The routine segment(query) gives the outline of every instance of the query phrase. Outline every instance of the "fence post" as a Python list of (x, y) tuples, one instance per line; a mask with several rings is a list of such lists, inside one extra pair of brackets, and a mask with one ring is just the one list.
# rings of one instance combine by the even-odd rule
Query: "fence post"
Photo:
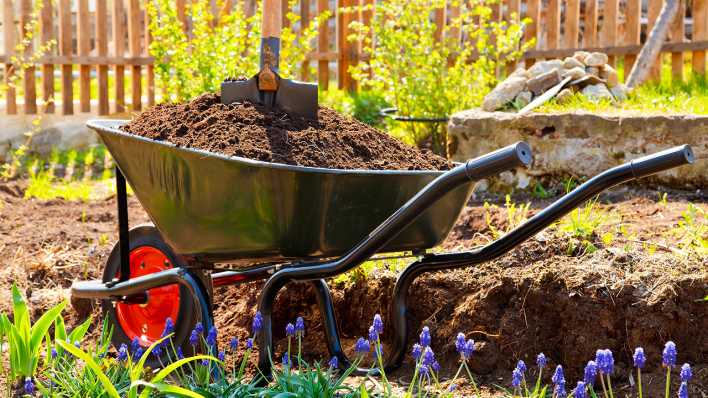
[[(91, 34), (90, 30), (91, 24), (88, 6), (88, 0), (78, 0), (77, 31), (78, 55), (87, 58), (90, 54), (90, 46)], [(80, 64), (80, 108), (81, 112), (90, 112), (90, 82), (91, 66), (86, 64)]]
[[(141, 32), (140, 15), (139, 0), (129, 0), (128, 5), (128, 30), (129, 42), (128, 44), (130, 56), (134, 58), (141, 56), (141, 45), (140, 40)], [(131, 103), (133, 111), (138, 111), (142, 109), (142, 102), (141, 66), (138, 64), (133, 64), (131, 68)]]
[[(310, 21), (310, 0), (301, 0), (300, 9), (300, 26), (301, 38), (303, 35), (304, 31), (307, 27)], [(306, 82), (309, 78), (309, 69), (310, 61), (307, 54), (301, 66), (301, 79)]]
[[(41, 68), (42, 70), (42, 92), (44, 104), (44, 113), (55, 113), (54, 94), (54, 64), (43, 64)], [(43, 1), (40, 19), (41, 19), (41, 40), (42, 44), (46, 44), (53, 39), (53, 4), (51, 0), (36, 0), (39, 1)]]
[(125, 55), (125, 17), (123, 4), (123, 0), (113, 0), (113, 11), (112, 16), (114, 53), (118, 60), (115, 69), (115, 113), (121, 113), (125, 111), (125, 66), (122, 61)]
[(548, 28), (547, 37), (547, 49), (555, 49), (559, 48), (560, 28), (560, 15), (561, 13), (560, 0), (549, 0), (549, 6), (547, 12), (547, 24)]
[[(59, 7), (59, 17), (60, 21), (59, 32), (59, 53), (63, 56), (71, 56), (73, 51), (71, 4), (71, 0), (60, 0)], [(67, 115), (73, 114), (73, 87), (72, 64), (63, 64), (61, 68), (62, 80), (62, 114)]]
[(349, 34), (349, 25), (353, 20), (353, 13), (350, 9), (346, 12), (341, 11), (341, 7), (351, 7), (355, 4), (353, 0), (338, 0), (340, 5), (337, 10), (339, 23), (337, 39), (338, 43), (338, 72), (339, 88), (349, 91), (354, 91), (355, 85), (351, 75), (349, 71), (349, 67), (353, 62), (352, 52), (355, 47), (352, 44), (347, 38)]
[(579, 30), (580, 6), (580, 0), (567, 0), (565, 14), (565, 48), (578, 48)]
[[(524, 41), (529, 42), (535, 39), (536, 43), (533, 48), (537, 49), (539, 48), (538, 37), (538, 29), (541, 18), (541, 4), (540, 0), (528, 0), (526, 10), (526, 17), (532, 20), (526, 28)], [(526, 59), (525, 63), (527, 68), (528, 67), (532, 66), (535, 61), (534, 59)]]
[[(107, 27), (107, 5), (105, 0), (98, 0), (96, 3), (96, 42), (97, 54), (101, 57), (106, 57), (108, 54)], [(100, 64), (97, 66), (98, 110), (98, 115), (107, 115), (109, 112), (108, 74), (108, 64)]]
[[(585, 24), (584, 31), (584, 37), (583, 42), (585, 47), (593, 47), (597, 46), (598, 26), (598, 0), (586, 0), (584, 23)], [(631, 2), (635, 0), (627, 0)]]
[[(616, 46), (618, 42), (617, 38), (618, 34), (617, 24), (619, 9), (619, 0), (605, 0), (603, 12), (602, 41), (602, 45), (606, 47), (612, 47)], [(615, 56), (608, 56), (608, 64), (614, 67), (615, 65)]]
[[(706, 40), (708, 37), (708, 0), (693, 0), (692, 12), (693, 18), (693, 26), (692, 41), (696, 42), (697, 41)], [(695, 74), (705, 75), (706, 71), (706, 54), (705, 50), (692, 51), (692, 67)]]
[[(37, 114), (36, 90), (35, 66), (28, 66), (24, 71), (23, 81), (24, 95), (24, 114)], [(21, 9), (20, 26), (21, 38), (23, 41), (27, 34), (27, 25), (31, 22), (32, 6), (31, 0), (21, 0)], [(33, 43), (29, 42), (25, 49), (25, 56), (31, 56), (33, 49)]]
[[(317, 50), (321, 57), (318, 61), (318, 82), (320, 89), (327, 90), (329, 86), (329, 61), (324, 58), (326, 53), (329, 52), (329, 24), (330, 18), (326, 18), (319, 27), (318, 42)], [(317, 0), (317, 10), (319, 15), (325, 12), (329, 12), (329, 0)]]
[[(641, 0), (627, 0), (626, 15), (625, 44), (630, 45), (636, 45), (640, 44), (641, 20)], [(636, 60), (637, 54), (627, 54), (624, 58), (624, 75), (625, 83)]]
[[(662, 8), (663, 0), (649, 0), (648, 6), (647, 27), (646, 33), (651, 32), (651, 31)], [(655, 61), (652, 65), (650, 69), (649, 79), (647, 80), (658, 82), (661, 78), (661, 68), (662, 58), (663, 54), (660, 52)]]
[[(146, 68), (146, 74), (147, 94), (148, 106), (153, 106), (155, 103), (155, 79), (154, 64), (150, 63)], [(147, 56), (149, 55), (149, 47), (152, 40), (152, 35), (151, 35), (149, 26), (150, 24), (150, 18), (146, 8), (144, 12), (144, 28), (145, 32), (144, 37), (145, 38), (144, 55)], [(230, 7), (224, 9), (226, 13), (230, 12)]]
[[(4, 39), (5, 53), (8, 58), (8, 60), (5, 66), (5, 77), (6, 83), (9, 83), (12, 78), (14, 67), (9, 61), (9, 57), (14, 54), (16, 37), (15, 32), (16, 34), (14, 19), (13, 0), (4, 0), (3, 5), (3, 15)], [(16, 94), (16, 90), (14, 86), (8, 84), (6, 92), (6, 112), (9, 114), (17, 114)]]
[[(686, 5), (685, 0), (680, 0), (679, 3), (677, 14), (672, 22), (670, 33), (672, 42), (681, 43), (685, 41), (684, 20), (686, 13)], [(683, 82), (683, 69), (684, 57), (683, 52), (672, 52), (671, 56), (672, 64), (672, 82)]]

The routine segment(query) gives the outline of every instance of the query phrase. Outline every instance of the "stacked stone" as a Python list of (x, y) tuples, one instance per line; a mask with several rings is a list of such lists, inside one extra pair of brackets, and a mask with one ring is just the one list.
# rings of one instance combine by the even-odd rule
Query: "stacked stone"
[(481, 108), (486, 111), (495, 111), (503, 108), (512, 103), (517, 107), (523, 107), (539, 96), (565, 79), (570, 77), (570, 81), (556, 96), (557, 101), (566, 101), (574, 91), (579, 91), (585, 96), (592, 100), (605, 99), (616, 101), (626, 100), (627, 88), (619, 82), (617, 71), (611, 66), (607, 64), (608, 58), (606, 54), (597, 52), (576, 51), (572, 57), (537, 62), (527, 70), (522, 68), (517, 69), (506, 79), (497, 85), (485, 98)]

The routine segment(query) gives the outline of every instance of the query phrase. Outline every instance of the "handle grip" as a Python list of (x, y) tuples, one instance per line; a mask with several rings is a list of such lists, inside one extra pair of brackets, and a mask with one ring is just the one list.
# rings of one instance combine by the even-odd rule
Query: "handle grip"
[(262, 21), (262, 38), (280, 38), (282, 26), (282, 15), (281, 0), (263, 0)]
[(632, 160), (630, 163), (631, 169), (635, 179), (647, 176), (682, 165), (691, 164), (695, 161), (695, 157), (691, 148), (689, 145), (681, 145), (656, 153)]
[(520, 141), (516, 143), (489, 153), (467, 162), (465, 167), (467, 178), (471, 180), (476, 180), (521, 166), (527, 166), (531, 163), (533, 158), (530, 146), (526, 142)]

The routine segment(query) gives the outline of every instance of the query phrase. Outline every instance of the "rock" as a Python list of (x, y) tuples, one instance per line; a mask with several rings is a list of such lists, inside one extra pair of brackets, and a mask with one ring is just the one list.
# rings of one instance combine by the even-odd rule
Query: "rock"
[(576, 51), (573, 56), (573, 58), (574, 58), (584, 64), (582, 65), (585, 66), (585, 58), (587, 58), (590, 54), (589, 52), (583, 51)]
[(608, 87), (604, 84), (600, 83), (599, 84), (591, 85), (586, 86), (582, 91), (583, 95), (592, 100), (605, 99), (612, 99), (614, 98), (610, 91), (606, 88)]
[(527, 70), (529, 78), (533, 78), (539, 76), (552, 70), (560, 70), (563, 66), (563, 62), (560, 60), (554, 59), (556, 60), (540, 61), (537, 62)]
[(489, 112), (498, 110), (508, 103), (514, 100), (517, 95), (523, 90), (526, 85), (526, 78), (522, 76), (511, 76), (506, 79), (495, 87), (484, 99), (482, 105), (482, 109)]
[(518, 106), (522, 108), (530, 103), (533, 97), (533, 93), (527, 90), (524, 90), (517, 95), (515, 99), (515, 104)]
[(558, 103), (561, 104), (567, 103), (572, 98), (573, 94), (572, 90), (565, 88), (558, 93), (555, 98)]
[(576, 80), (570, 82), (569, 85), (577, 87), (581, 89), (589, 85), (593, 85), (603, 83), (604, 85), (605, 81), (594, 75), (586, 74), (586, 75)]
[(572, 69), (577, 67), (581, 68), (585, 68), (585, 64), (579, 60), (573, 57), (566, 57), (563, 62), (563, 67), (566, 69)]
[(613, 87), (609, 88), (611, 93), (617, 101), (625, 101), (627, 98), (628, 88), (623, 84), (618, 84)]
[(587, 74), (598, 77), (599, 79), (600, 73), (600, 69), (597, 67), (587, 67), (586, 70)]
[(610, 88), (615, 87), (619, 83), (618, 74), (616, 70), (612, 66), (605, 64), (600, 71), (600, 78), (606, 81), (607, 86)]
[(577, 80), (583, 78), (587, 73), (584, 67), (574, 67), (574, 68), (562, 71), (562, 78), (564, 78), (570, 76), (572, 80)]
[(584, 60), (584, 64), (590, 67), (600, 67), (604, 65), (608, 62), (608, 57), (606, 54), (599, 52), (593, 52), (588, 55)]
[(513, 71), (508, 77), (523, 77), (527, 79), (529, 78), (528, 73), (528, 71), (522, 67), (519, 67), (519, 68)]
[(561, 79), (560, 73), (558, 69), (552, 69), (547, 72), (540, 75), (532, 78), (527, 81), (527, 85), (528, 89), (536, 95), (540, 95), (552, 87), (560, 83)]

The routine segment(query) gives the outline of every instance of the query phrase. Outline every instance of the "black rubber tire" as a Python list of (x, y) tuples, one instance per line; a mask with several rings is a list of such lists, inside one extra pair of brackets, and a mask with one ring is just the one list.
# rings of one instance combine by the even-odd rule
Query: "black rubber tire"
[[(175, 330), (172, 340), (175, 347), (181, 346), (186, 354), (191, 353), (191, 347), (188, 342), (192, 330), (201, 317), (199, 307), (186, 287), (180, 285), (180, 306), (177, 319), (174, 320)], [(139, 247), (148, 246), (156, 248), (165, 254), (174, 266), (185, 266), (184, 260), (175, 254), (163, 239), (157, 229), (151, 224), (144, 224), (132, 228), (129, 232), (129, 246), (131, 251)], [(103, 300), (101, 304), (105, 315), (114, 326), (112, 341), (116, 348), (125, 343), (130, 348), (131, 342), (118, 321), (116, 316), (115, 303), (109, 300)], [(120, 268), (119, 243), (116, 242), (105, 265), (103, 277), (104, 282), (111, 280), (118, 274)], [(193, 272), (203, 280), (200, 271)], [(151, 361), (154, 357), (147, 363), (154, 365), (156, 361)]]

